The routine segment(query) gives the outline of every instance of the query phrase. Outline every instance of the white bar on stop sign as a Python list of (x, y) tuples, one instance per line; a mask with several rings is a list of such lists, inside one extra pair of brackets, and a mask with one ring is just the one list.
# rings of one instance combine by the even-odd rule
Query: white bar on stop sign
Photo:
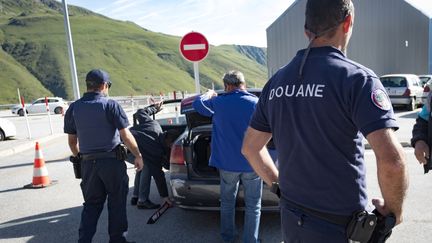
[(184, 50), (202, 50), (206, 49), (206, 45), (204, 44), (187, 44), (189, 45), (185, 45), (183, 46)]

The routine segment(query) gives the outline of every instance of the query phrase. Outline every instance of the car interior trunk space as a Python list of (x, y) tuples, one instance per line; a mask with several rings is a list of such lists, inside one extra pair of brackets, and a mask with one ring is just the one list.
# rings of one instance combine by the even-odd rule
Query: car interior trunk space
[(211, 146), (210, 148), (211, 141), (211, 137), (210, 133), (208, 134), (201, 134), (196, 137), (195, 136), (193, 148), (194, 152), (193, 167), (195, 172), (201, 176), (212, 177), (217, 177), (219, 176), (218, 171), (215, 167), (209, 166), (209, 160), (211, 152)]

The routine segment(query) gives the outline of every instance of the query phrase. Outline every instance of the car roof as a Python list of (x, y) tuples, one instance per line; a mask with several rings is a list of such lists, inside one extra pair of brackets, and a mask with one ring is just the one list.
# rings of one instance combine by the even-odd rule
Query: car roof
[[(47, 98), (50, 99), (64, 99), (61, 97), (47, 97), (46, 98)], [(41, 99), (45, 99), (45, 98), (45, 97), (43, 97), (37, 99), (37, 100)]]
[(399, 76), (406, 77), (418, 77), (417, 75), (413, 74), (387, 74), (382, 76), (379, 78), (390, 77), (401, 77)]

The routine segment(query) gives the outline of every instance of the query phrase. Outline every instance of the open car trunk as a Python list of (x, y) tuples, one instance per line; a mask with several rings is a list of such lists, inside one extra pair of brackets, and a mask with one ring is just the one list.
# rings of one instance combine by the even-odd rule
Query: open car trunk
[(202, 179), (207, 178), (215, 178), (219, 179), (219, 174), (217, 168), (213, 167), (209, 165), (209, 161), (211, 153), (211, 124), (192, 131), (189, 138), (185, 140), (184, 144), (184, 148), (185, 158), (187, 164), (189, 179), (198, 178)]
[(181, 113), (185, 115), (188, 128), (188, 133), (183, 142), (184, 156), (188, 171), (188, 177), (191, 179), (219, 179), (219, 172), (215, 167), (209, 166), (209, 160), (211, 153), (211, 148), (210, 146), (211, 142), (212, 118), (210, 117), (202, 116), (193, 109), (192, 103), (196, 96), (182, 100)]

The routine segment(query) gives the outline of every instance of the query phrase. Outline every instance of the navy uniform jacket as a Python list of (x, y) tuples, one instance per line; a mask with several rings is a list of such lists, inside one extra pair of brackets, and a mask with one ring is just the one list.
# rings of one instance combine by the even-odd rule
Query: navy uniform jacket
[(112, 151), (121, 142), (118, 130), (129, 127), (129, 123), (125, 112), (117, 102), (106, 97), (102, 93), (96, 92), (87, 92), (79, 99), (70, 105), (65, 115), (64, 122), (64, 132), (68, 134), (76, 134), (78, 138), (80, 153), (85, 154), (99, 152), (105, 152)]
[(363, 138), (372, 132), (384, 128), (398, 129), (390, 101), (386, 92), (378, 78), (372, 71), (346, 58), (344, 54), (334, 47), (320, 47), (311, 49), (303, 71), (303, 78), (299, 78), (299, 68), (305, 50), (300, 50), (291, 62), (277, 72), (264, 87), (250, 126), (257, 130), (271, 133), (278, 152), (280, 189), (282, 194), (282, 201), (287, 200), (318, 211), (342, 215), (350, 215), (357, 210), (364, 209), (367, 204)]

